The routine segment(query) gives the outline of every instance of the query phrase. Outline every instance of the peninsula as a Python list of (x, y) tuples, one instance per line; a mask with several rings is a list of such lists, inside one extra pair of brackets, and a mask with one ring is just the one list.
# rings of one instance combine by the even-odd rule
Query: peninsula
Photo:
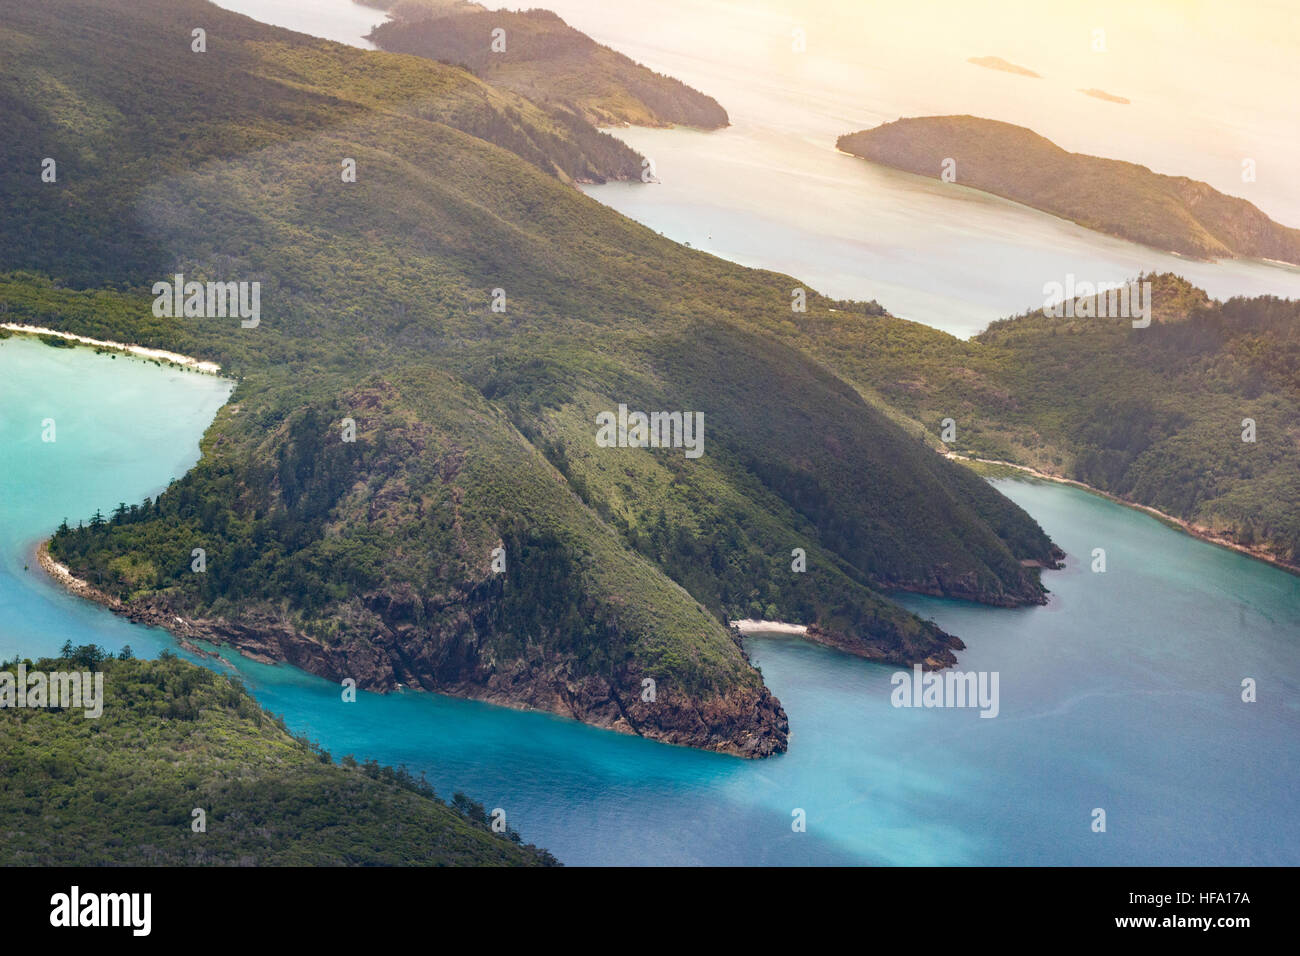
[[(787, 718), (726, 622), (749, 619), (795, 622), (874, 661), (949, 667), (963, 642), (888, 598), (898, 588), (1013, 607), (1046, 600), (1038, 571), (1060, 555), (1033, 518), (963, 466), (943, 459), (789, 339), (793, 278), (741, 267), (673, 243), (588, 198), (566, 183), (593, 155), (532, 102), (433, 59), (359, 51), (257, 23), (198, 0), (55, 0), (16, 8), (2, 29), (22, 53), (22, 71), (0, 78), (0, 95), (17, 104), (6, 162), (19, 169), (45, 108), (16, 76), (80, 64), (63, 88), (67, 149), (82, 158), (68, 183), (40, 190), (5, 179), (0, 257), (19, 271), (0, 276), (4, 320), (214, 361), (239, 385), (206, 434), (195, 469), (145, 502), (90, 502), (54, 533), (49, 551), (74, 577), (94, 582), (122, 614), (375, 690), (405, 686), (545, 710), (659, 740), (758, 758), (786, 748)], [(155, 316), (150, 288), (182, 270), (188, 279), (260, 282), (260, 322)], [(703, 416), (708, 437), (701, 458), (654, 447), (600, 447), (597, 416), (622, 406)], [(201, 57), (179, 42), (198, 21), (223, 42), (221, 57)], [(148, 76), (120, 70), (94, 53), (108, 43), (126, 60), (156, 65)], [(113, 116), (114, 150), (92, 149), (103, 116)], [(341, 159), (355, 160), (355, 182), (340, 176)]]

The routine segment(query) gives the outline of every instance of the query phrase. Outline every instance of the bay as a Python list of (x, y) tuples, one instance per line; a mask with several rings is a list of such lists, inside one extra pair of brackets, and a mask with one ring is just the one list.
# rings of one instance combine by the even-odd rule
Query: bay
[[(1300, 578), (1177, 533), (1146, 515), (1062, 485), (1003, 480), (998, 487), (1028, 510), (1071, 555), (1065, 569), (1044, 576), (1053, 596), (1047, 607), (1006, 610), (902, 594), (900, 601), (968, 642), (958, 667), (999, 673), (1000, 716), (982, 720), (974, 710), (893, 708), (890, 669), (786, 637), (754, 635), (746, 644), (792, 720), (790, 753), (756, 763), (623, 737), (558, 718), (422, 693), (364, 694), (344, 705), (334, 684), (285, 666), (262, 665), (225, 650), (199, 662), (239, 674), (261, 703), (331, 750), (423, 771), (445, 797), (456, 789), (507, 812), (511, 825), (570, 864), (1297, 864), (1300, 829), (1291, 810), (1300, 746), (1296, 744)], [(1186, 57), (1182, 41), (1165, 52), (1205, 69), (1255, 60), (1264, 73), (1241, 72), (1257, 95), (1234, 101), (1222, 75), (1198, 102), (1203, 124), (1186, 123), (1171, 69), (1128, 114), (1091, 100), (1065, 110), (1007, 77), (963, 65), (974, 44), (1008, 40), (1011, 60), (1030, 61), (1041, 38), (1017, 41), (990, 17), (982, 36), (957, 17), (929, 19), (936, 30), (910, 37), (888, 10), (849, 16), (837, 0), (749, 5), (671, 0), (652, 18), (636, 5), (557, 0), (549, 4), (579, 28), (720, 98), (735, 124), (725, 131), (621, 130), (617, 134), (655, 160), (661, 184), (589, 186), (588, 193), (669, 236), (745, 264), (782, 270), (836, 297), (877, 298), (894, 312), (966, 336), (1000, 315), (1039, 305), (1044, 281), (1121, 278), (1147, 268), (1176, 270), (1214, 294), (1298, 294), (1300, 271), (1256, 262), (1193, 263), (1109, 238), (1002, 200), (869, 165), (833, 151), (834, 136), (904, 115), (966, 111), (1027, 124), (1069, 148), (1149, 162), (1159, 172), (1185, 172), (1232, 193), (1239, 159), (1265, 146), (1285, 160), (1295, 148), (1287, 113), (1259, 91), (1291, 87), (1268, 81), (1268, 46), (1257, 28), (1250, 48), (1227, 24), (1209, 57)], [(199, 434), (228, 394), (228, 382), (12, 339), (0, 345), (0, 656), (52, 654), (67, 639), (155, 655), (173, 640), (64, 593), (28, 564), (33, 546), (59, 522), (149, 495), (197, 461)], [(355, 45), (384, 14), (341, 0), (223, 0), (223, 5), (265, 20)], [(754, 49), (775, 51), (805, 21), (814, 47), (848, 22), (875, 39), (861, 63), (840, 53), (754, 68)], [(1262, 208), (1284, 221), (1300, 207), (1293, 177), (1263, 177), (1257, 196)], [(1107, 69), (1074, 56), (1059, 42), (1051, 52), (1079, 71)], [(58, 421), (59, 443), (41, 447), (40, 421)], [(1085, 556), (1106, 547), (1109, 571), (1093, 575)], [(1258, 681), (1258, 703), (1241, 701), (1243, 679)], [(1121, 68), (1095, 85), (1144, 79)], [(916, 56), (918, 45), (939, 49), (951, 62)], [(1096, 808), (1107, 811), (1106, 833), (1091, 830)], [(792, 832), (793, 811), (805, 811), (808, 832)], [(1142, 56), (1160, 65), (1161, 46), (1147, 43)], [(1076, 92), (1058, 76), (1056, 94)]]
[[(787, 637), (754, 635), (746, 644), (791, 718), (791, 751), (757, 763), (626, 737), (556, 717), (422, 693), (359, 694), (356, 704), (344, 704), (337, 685), (292, 668), (259, 664), (227, 650), (198, 662), (239, 675), (261, 703), (331, 751), (424, 771), (443, 797), (457, 790), (506, 812), (511, 825), (570, 864), (1276, 864), (1300, 864), (1300, 823), (1290, 811), (1300, 752), (1296, 703), (1300, 689), (1300, 578), (1181, 534), (1140, 513), (1068, 486), (1003, 480), (998, 487), (1032, 513), (1071, 556), (1065, 569), (1045, 575), (1053, 597), (1046, 607), (1006, 610), (903, 594), (901, 601), (967, 641), (959, 669), (999, 672), (1000, 714), (987, 720), (971, 709), (905, 709), (890, 705), (892, 669)], [(134, 625), (62, 591), (27, 561), (32, 549), (65, 515), (72, 521), (152, 493), (197, 460), (199, 436), (230, 390), (221, 379), (14, 338), (0, 345), (0, 656), (52, 654), (66, 639), (152, 656), (174, 644), (167, 633)], [(1107, 548), (1108, 572), (1090, 572), (1093, 547)], [(1259, 702), (1241, 701), (1241, 680), (1258, 681)], [(46, 417), (59, 426), (54, 445), (39, 441)], [(1090, 829), (1096, 807), (1108, 813), (1105, 834)], [(806, 812), (807, 833), (790, 828), (795, 810)]]

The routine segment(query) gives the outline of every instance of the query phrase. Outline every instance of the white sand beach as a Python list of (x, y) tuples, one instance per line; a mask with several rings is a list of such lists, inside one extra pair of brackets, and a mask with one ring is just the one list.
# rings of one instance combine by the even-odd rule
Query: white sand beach
[(769, 632), (803, 635), (807, 633), (807, 626), (783, 622), (751, 619), (743, 619), (729, 622), (730, 624), (742, 633)]
[(162, 361), (210, 374), (219, 374), (220, 366), (216, 363), (198, 360), (192, 357), (164, 350), (91, 338), (48, 328), (14, 323), (2, 323), (0, 327), (13, 332), (38, 335), (49, 335), (85, 344), (124, 352), (148, 359)]

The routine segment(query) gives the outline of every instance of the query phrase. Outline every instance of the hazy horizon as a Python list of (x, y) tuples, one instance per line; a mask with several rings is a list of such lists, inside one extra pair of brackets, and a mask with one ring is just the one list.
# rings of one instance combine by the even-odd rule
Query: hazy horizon
[[(601, 43), (714, 96), (737, 123), (785, 127), (820, 140), (909, 116), (968, 114), (1025, 126), (1068, 150), (1148, 165), (1154, 172), (1203, 180), (1226, 194), (1249, 200), (1280, 224), (1300, 229), (1300, 160), (1293, 98), (1298, 70), (1286, 50), (1300, 42), (1300, 2), (1254, 3), (1247, 9), (1226, 2), (1066, 0), (1048, 7), (1028, 0), (1003, 0), (976, 10), (958, 0), (919, 0), (904, 7), (867, 7), (855, 0), (661, 0), (651, 12), (640, 5), (599, 0), (548, 0), (540, 4)], [(349, 0), (215, 0), (219, 6), (268, 22), (373, 50), (363, 34), (387, 16), (382, 10)], [(971, 64), (975, 57), (997, 57), (1039, 73), (1038, 80)], [(755, 70), (742, 87), (728, 79), (738, 62)], [(1132, 101), (1126, 106), (1082, 94), (1092, 88)], [(487, 9), (528, 10), (539, 3), (489, 3)], [(1242, 181), (1242, 163), (1255, 160), (1255, 182)], [(794, 51), (794, 30), (803, 29), (806, 49)], [(1104, 31), (1104, 51), (1093, 51), (1097, 29)]]
[[(797, 121), (808, 135), (837, 135), (907, 116), (969, 114), (1026, 126), (1068, 150), (1144, 164), (1157, 172), (1203, 180), (1223, 192), (1249, 200), (1281, 224), (1300, 228), (1300, 150), (1294, 102), (1297, 68), (1288, 53), (1300, 31), (1300, 4), (1258, 4), (1247, 10), (1224, 3), (1190, 3), (1156, 0), (1135, 3), (1067, 1), (1049, 8), (1026, 0), (1009, 0), (976, 11), (955, 0), (922, 0), (899, 8), (870, 7), (848, 0), (662, 0), (652, 16), (632, 5), (595, 0), (550, 0), (542, 4), (597, 40), (716, 97), (736, 122), (763, 125), (793, 121), (776, 103), (786, 98), (807, 114)], [(969, 57), (996, 56), (1041, 74), (1035, 79), (972, 65)], [(719, 65), (739, 59), (756, 65), (752, 81), (743, 88), (730, 85)], [(1078, 92), (1093, 87), (1128, 99), (1131, 105), (1110, 103)], [(1242, 161), (1255, 159), (1256, 182), (1242, 182)], [(1092, 52), (1093, 29), (1104, 29), (1106, 52)], [(806, 52), (792, 51), (794, 29), (805, 30)]]

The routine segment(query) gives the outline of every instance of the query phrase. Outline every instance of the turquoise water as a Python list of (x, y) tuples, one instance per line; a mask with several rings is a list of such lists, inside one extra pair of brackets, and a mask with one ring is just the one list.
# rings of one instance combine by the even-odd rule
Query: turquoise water
[[(908, 595), (903, 602), (966, 640), (960, 668), (1000, 674), (1000, 715), (982, 720), (974, 710), (892, 708), (889, 669), (789, 638), (750, 638), (748, 647), (790, 716), (791, 752), (753, 763), (629, 738), (550, 716), (424, 694), (360, 695), (356, 704), (342, 704), (337, 686), (288, 667), (257, 664), (229, 652), (208, 665), (237, 670), (261, 703), (331, 750), (422, 770), (443, 796), (462, 789), (567, 863), (1300, 864), (1300, 832), (1292, 795), (1300, 752), (1297, 712), (1300, 579), (1187, 537), (1142, 514), (1068, 487), (1002, 481), (999, 487), (1029, 510), (1072, 556), (1065, 569), (1045, 577), (1054, 597), (1047, 607), (1009, 611)], [(0, 655), (51, 653), (66, 639), (153, 654), (173, 643), (164, 632), (131, 625), (96, 606), (70, 597), (23, 563), (32, 546), (59, 522), (151, 494), (197, 460), (197, 439), (230, 386), (214, 378), (13, 339), (0, 343)], [(1107, 549), (1108, 572), (1094, 575), (1084, 560), (1095, 546)], [(1258, 703), (1239, 701), (1244, 676), (1258, 680)], [(57, 443), (40, 442), (41, 420), (56, 418)], [(1107, 811), (1107, 833), (1090, 831), (1092, 809)], [(806, 811), (807, 833), (791, 832), (791, 812)]]
[[(136, 503), (182, 475), (199, 459), (199, 438), (231, 391), (232, 383), (224, 379), (119, 355), (113, 359), (87, 348), (53, 348), (25, 335), (0, 340), (0, 523), (0, 657), (54, 653), (67, 640), (116, 647), (128, 642), (145, 657), (173, 644), (167, 633), (139, 628), (52, 585), (35, 562), (34, 549), (65, 518), (74, 525), (100, 509), (107, 515), (119, 502)], [(44, 420), (54, 419), (54, 442), (43, 442)]]

